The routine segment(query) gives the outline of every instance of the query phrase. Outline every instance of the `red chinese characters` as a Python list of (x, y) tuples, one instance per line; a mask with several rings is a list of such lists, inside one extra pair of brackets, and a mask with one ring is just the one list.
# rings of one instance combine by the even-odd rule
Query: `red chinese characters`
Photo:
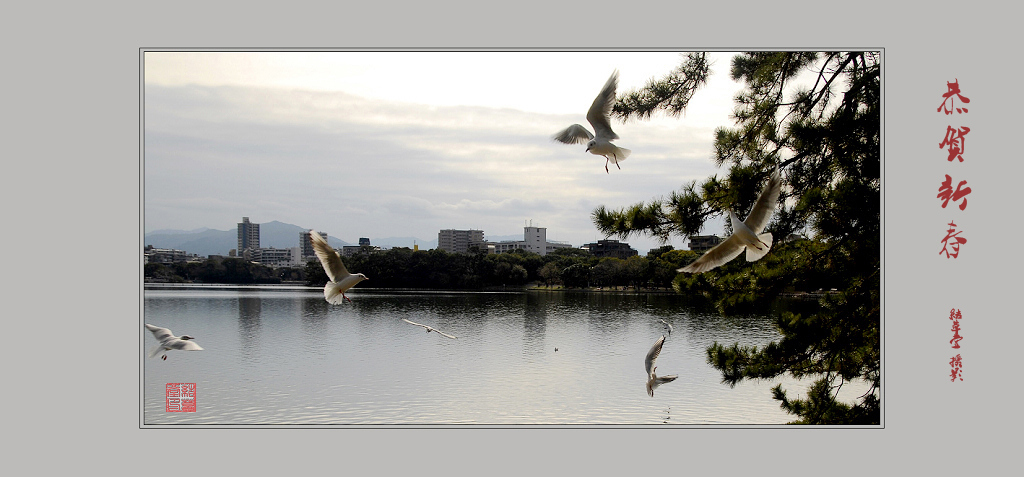
[(935, 197), (942, 199), (942, 208), (945, 208), (950, 200), (951, 199), (955, 202), (963, 199), (959, 206), (960, 210), (965, 210), (967, 202), (965, 196), (972, 192), (970, 187), (964, 187), (968, 181), (964, 180), (960, 181), (957, 186), (955, 192), (952, 187), (952, 179), (950, 175), (946, 174), (945, 179), (941, 184), (939, 188), (939, 194)]
[(959, 321), (962, 317), (960, 310), (956, 309), (951, 309), (949, 319), (953, 321), (952, 330), (954, 334), (950, 342), (952, 344), (952, 348), (956, 349), (960, 348), (959, 342), (963, 339), (959, 333), (960, 329)]
[(165, 390), (166, 390), (165, 407), (165, 412), (196, 412), (196, 383), (166, 383)]
[(951, 105), (955, 105), (954, 94), (962, 103), (966, 104), (970, 102), (970, 99), (962, 95), (960, 89), (957, 78), (952, 83), (948, 82), (947, 83), (948, 92), (942, 95), (943, 101), (939, 108), (938, 107), (937, 112), (945, 112), (946, 116), (953, 113), (951, 112), (955, 109), (957, 113), (967, 113), (968, 109), (965, 107), (962, 108), (953, 106), (953, 110), (947, 107), (947, 103)]
[(958, 354), (950, 360), (951, 369), (951, 382), (956, 380), (958, 378), (963, 382), (962, 373), (962, 359), (960, 354)]
[[(970, 127), (961, 125), (957, 127), (947, 124), (944, 136), (938, 147), (945, 151), (947, 162), (953, 163), (955, 158), (957, 164), (964, 163), (966, 135), (972, 131)], [(966, 196), (972, 192), (970, 187), (967, 187), (967, 180), (960, 180), (954, 188), (952, 175), (944, 174), (945, 178), (941, 183), (936, 197), (941, 200), (941, 208), (946, 208), (950, 200), (959, 205), (959, 210), (964, 211), (967, 205)], [(962, 94), (958, 79), (947, 83), (947, 90), (942, 96), (942, 104), (935, 110), (948, 116), (955, 111), (957, 115), (969, 113), (966, 105), (970, 103), (970, 99)], [(964, 231), (958, 231), (956, 223), (949, 221), (945, 237), (941, 241), (943, 246), (939, 253), (947, 258), (958, 258), (960, 247), (968, 242), (962, 235)], [(949, 341), (951, 348), (959, 350), (964, 337), (960, 334), (962, 314), (959, 309), (954, 308), (950, 310), (949, 318), (952, 322), (952, 337)], [(963, 360), (961, 354), (957, 354), (949, 360), (951, 382), (963, 381)]]
[[(942, 240), (943, 246), (942, 250), (940, 250), (940, 254), (945, 253), (947, 258), (957, 258), (960, 246), (961, 245), (967, 242), (966, 238), (960, 237), (958, 236), (964, 231), (956, 231), (956, 223), (950, 222), (946, 237)], [(953, 249), (951, 254), (949, 249)]]
[(951, 162), (955, 159), (959, 159), (959, 163), (964, 161), (962, 155), (965, 150), (965, 135), (970, 132), (970, 128), (965, 126), (955, 130), (952, 126), (947, 126), (946, 134), (943, 140), (939, 145), (939, 149), (948, 147), (948, 153), (947, 160)]

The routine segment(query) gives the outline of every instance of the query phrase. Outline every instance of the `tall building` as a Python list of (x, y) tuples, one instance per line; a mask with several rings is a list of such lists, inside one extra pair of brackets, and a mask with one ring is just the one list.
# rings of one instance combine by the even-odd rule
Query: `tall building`
[[(312, 246), (309, 231), (300, 231), (300, 242), (301, 256), (304, 258), (315, 257), (315, 252)], [(328, 240), (328, 234), (319, 230), (319, 235), (324, 238), (325, 241)]]
[(445, 229), (438, 232), (438, 249), (444, 250), (450, 253), (465, 253), (469, 251), (469, 248), (475, 246), (481, 249), (486, 249), (486, 243), (484, 239), (484, 232), (481, 230), (465, 230)]
[(243, 221), (237, 224), (237, 244), (238, 242), (237, 252), (241, 257), (247, 249), (256, 249), (260, 248), (260, 241), (259, 224), (250, 222), (248, 217), (243, 217)]
[(524, 229), (524, 234), (525, 250), (542, 255), (546, 255), (546, 228), (527, 226)]

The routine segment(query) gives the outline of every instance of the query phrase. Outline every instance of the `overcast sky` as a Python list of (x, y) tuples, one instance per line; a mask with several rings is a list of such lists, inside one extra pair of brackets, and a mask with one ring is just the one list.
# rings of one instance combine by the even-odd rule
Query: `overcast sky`
[[(731, 53), (713, 53), (709, 84), (697, 92), (684, 115), (623, 123), (613, 119), (618, 145), (633, 150), (632, 155), (607, 175), (603, 158), (585, 152), (585, 146), (552, 142), (551, 135), (575, 122), (587, 126), (586, 111), (613, 70), (620, 70), (618, 95), (643, 86), (651, 77), (661, 77), (683, 61), (679, 52), (281, 52), (146, 52), (144, 59), (144, 193), (145, 231), (195, 228), (231, 229), (245, 216), (257, 223), (279, 221), (319, 230), (353, 244), (361, 237), (413, 237), (435, 241), (439, 229), (482, 229), (487, 236), (521, 235), (525, 223), (547, 228), (548, 239), (579, 245), (604, 238), (591, 222), (591, 213), (599, 204), (616, 209), (665, 195), (687, 183), (720, 173), (711, 160), (714, 128), (732, 125), (733, 98), (740, 86), (728, 77)], [(643, 255), (660, 244), (656, 239), (632, 237), (626, 240)], [(705, 232), (722, 234), (721, 219), (713, 219)], [(686, 240), (677, 237), (668, 243), (684, 249)]]

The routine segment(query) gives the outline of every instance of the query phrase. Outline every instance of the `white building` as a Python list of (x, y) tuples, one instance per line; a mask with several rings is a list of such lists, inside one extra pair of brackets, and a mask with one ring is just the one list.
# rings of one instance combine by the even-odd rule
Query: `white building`
[(190, 254), (186, 251), (174, 249), (148, 248), (144, 251), (145, 263), (160, 263), (167, 264), (177, 262), (184, 262), (198, 259), (197, 254)]
[(493, 253), (505, 253), (515, 250), (525, 250), (543, 256), (560, 248), (572, 248), (572, 245), (562, 242), (548, 242), (546, 236), (546, 228), (540, 227), (526, 226), (524, 229), (524, 239), (520, 241), (487, 242), (488, 250), (493, 246)]
[(275, 267), (280, 266), (297, 266), (304, 265), (304, 261), (301, 254), (302, 250), (300, 246), (282, 249), (272, 248), (259, 248), (257, 254), (254, 254), (254, 260), (264, 265)]

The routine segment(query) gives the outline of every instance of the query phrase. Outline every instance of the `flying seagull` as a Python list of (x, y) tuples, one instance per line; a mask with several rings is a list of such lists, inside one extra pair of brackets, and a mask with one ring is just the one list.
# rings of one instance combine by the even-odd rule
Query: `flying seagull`
[(710, 270), (725, 264), (733, 259), (746, 250), (746, 261), (751, 262), (758, 260), (767, 254), (773, 242), (772, 234), (768, 233), (760, 233), (768, 223), (780, 193), (781, 185), (780, 171), (776, 169), (770, 177), (746, 219), (742, 223), (731, 209), (729, 212), (733, 233), (730, 237), (707, 252), (691, 264), (677, 270), (677, 272), (698, 273)]
[(170, 350), (181, 350), (185, 351), (202, 350), (204, 349), (192, 340), (195, 339), (187, 334), (180, 337), (174, 336), (171, 330), (148, 324), (144, 324), (146, 328), (153, 333), (154, 336), (160, 343), (154, 347), (149, 351), (148, 356), (152, 358), (162, 353), (162, 360), (167, 360), (166, 352)]
[(645, 359), (645, 367), (648, 375), (648, 379), (646, 383), (647, 392), (652, 398), (654, 395), (654, 389), (660, 385), (677, 379), (679, 375), (657, 376), (655, 373), (656, 369), (655, 362), (661, 351), (666, 337), (663, 334), (654, 344), (648, 353)]
[(450, 335), (433, 328), (429, 326), (413, 322), (409, 320), (403, 318), (402, 320), (413, 325), (419, 326), (425, 328), (427, 333), (433, 331), (439, 334), (452, 339), (457, 339), (457, 337)]
[(666, 321), (662, 319), (659, 320), (667, 327), (668, 333), (670, 336), (673, 329), (672, 325)]
[(577, 144), (586, 142), (587, 146), (586, 151), (606, 158), (606, 173), (608, 173), (608, 162), (614, 163), (620, 170), (619, 162), (626, 159), (631, 151), (614, 145), (610, 142), (620, 137), (612, 131), (609, 119), (609, 114), (614, 103), (619, 71), (615, 70), (595, 99), (587, 113), (586, 118), (595, 130), (593, 135), (585, 127), (579, 124), (574, 124), (554, 135), (553, 139), (566, 144)]
[(343, 293), (358, 283), (369, 278), (361, 273), (355, 274), (350, 274), (342, 261), (340, 256), (333, 248), (329, 246), (326, 240), (316, 232), (311, 229), (310, 239), (316, 255), (321, 263), (330, 281), (324, 286), (324, 293), (326, 301), (332, 304), (342, 304), (342, 299), (352, 301)]

